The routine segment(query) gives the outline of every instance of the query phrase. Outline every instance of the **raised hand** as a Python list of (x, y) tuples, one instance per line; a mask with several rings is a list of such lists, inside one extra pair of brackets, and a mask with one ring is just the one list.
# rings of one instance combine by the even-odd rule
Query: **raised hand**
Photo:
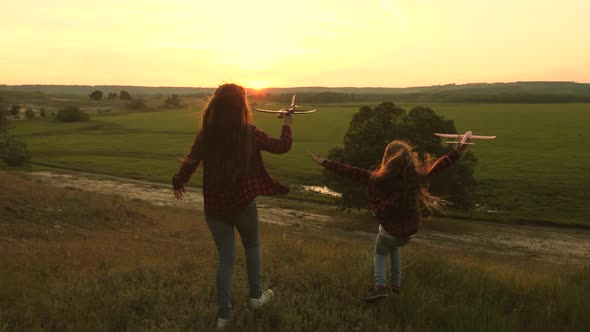
[(292, 114), (287, 114), (281, 113), (277, 116), (279, 119), (283, 119), (283, 125), (287, 125), (289, 126), (293, 124), (294, 118)]
[[(458, 144), (456, 148), (457, 151), (461, 153), (467, 149), (469, 145), (470, 144), (462, 144)], [(467, 140), (467, 143), (470, 141), (468, 140)]]
[(320, 157), (320, 156), (313, 153), (309, 151), (307, 151), (308, 154), (313, 161), (320, 165), (326, 160)]

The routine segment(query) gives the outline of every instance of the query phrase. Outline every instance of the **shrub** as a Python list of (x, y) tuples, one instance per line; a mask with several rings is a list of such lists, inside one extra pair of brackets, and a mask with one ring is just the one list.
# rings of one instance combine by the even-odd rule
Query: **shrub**
[(120, 100), (131, 100), (132, 98), (130, 94), (126, 91), (121, 91), (119, 95)]
[(19, 114), (21, 107), (21, 106), (17, 104), (13, 104), (15, 105), (12, 105), (9, 111), (10, 115), (15, 116)]
[(8, 128), (8, 112), (1, 108), (0, 109), (0, 135), (5, 132)]
[(147, 110), (148, 108), (145, 103), (143, 99), (139, 98), (138, 99), (134, 99), (126, 105), (127, 109), (132, 110)]
[(31, 107), (28, 107), (25, 112), (25, 117), (29, 119), (30, 119), (35, 117), (35, 113)]
[(172, 109), (177, 108), (181, 108), (182, 106), (182, 102), (178, 95), (177, 94), (173, 94), (172, 96), (167, 98), (164, 102), (162, 107), (165, 108)]
[(8, 124), (7, 115), (6, 111), (0, 110), (0, 158), (7, 164), (13, 166), (23, 166), (30, 158), (30, 154), (27, 149), (26, 144), (16, 139), (10, 131)]
[(90, 99), (93, 100), (97, 100), (97, 101), (102, 99), (103, 95), (103, 93), (99, 90), (94, 90), (89, 96)]
[(76, 106), (68, 106), (63, 109), (59, 110), (55, 116), (55, 120), (62, 122), (80, 122), (89, 120), (89, 115), (81, 110)]
[(6, 141), (2, 142), (0, 149), (0, 156), (5, 163), (11, 166), (23, 166), (30, 158), (30, 154), (25, 143), (17, 140), (12, 137), (7, 137)]

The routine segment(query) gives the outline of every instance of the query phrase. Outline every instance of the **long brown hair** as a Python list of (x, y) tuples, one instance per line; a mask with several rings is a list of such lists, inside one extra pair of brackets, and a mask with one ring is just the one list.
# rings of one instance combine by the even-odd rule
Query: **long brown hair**
[(242, 176), (246, 175), (250, 170), (250, 166), (252, 147), (252, 138), (251, 129), (252, 117), (247, 100), (246, 91), (242, 86), (227, 83), (218, 87), (202, 114), (201, 128), (203, 135), (203, 141), (204, 161), (210, 169), (215, 170), (209, 174), (213, 183), (224, 185), (236, 184)]
[(425, 155), (424, 161), (420, 160), (419, 156), (407, 142), (399, 140), (394, 140), (388, 144), (384, 152), (380, 166), (371, 174), (371, 179), (379, 191), (386, 195), (398, 194), (400, 199), (399, 212), (405, 214), (420, 214), (425, 209), (429, 212), (442, 209), (439, 203), (444, 203), (444, 200), (431, 194), (428, 190), (425, 173), (430, 165), (430, 156)]

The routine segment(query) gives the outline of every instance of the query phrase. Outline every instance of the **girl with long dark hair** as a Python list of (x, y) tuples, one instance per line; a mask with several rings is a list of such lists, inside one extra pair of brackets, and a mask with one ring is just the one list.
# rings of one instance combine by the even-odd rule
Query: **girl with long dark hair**
[(237, 84), (223, 84), (217, 88), (208, 105), (203, 112), (201, 126), (187, 156), (183, 160), (180, 170), (173, 178), (174, 194), (177, 199), (183, 199), (184, 187), (201, 162), (203, 166), (203, 184), (204, 206), (206, 220), (215, 242), (219, 257), (216, 280), (218, 311), (217, 327), (222, 328), (228, 325), (232, 316), (231, 297), (231, 280), (235, 253), (234, 228), (239, 232), (245, 252), (249, 287), (250, 307), (258, 310), (274, 296), (272, 289), (262, 291), (258, 217), (255, 199), (257, 195), (270, 195), (285, 194), (290, 190), (272, 178), (265, 169), (261, 155), (261, 150), (282, 155), (290, 150), (292, 142), (291, 125), (294, 119), (289, 115), (284, 116), (280, 139), (273, 138), (252, 125), (252, 117), (247, 101), (246, 90)]

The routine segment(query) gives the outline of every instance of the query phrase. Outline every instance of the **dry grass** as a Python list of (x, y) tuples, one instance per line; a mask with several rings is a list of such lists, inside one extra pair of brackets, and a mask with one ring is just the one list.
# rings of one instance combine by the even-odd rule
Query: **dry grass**
[[(4, 189), (0, 195), (0, 331), (46, 330), (53, 331), (85, 331), (204, 330), (212, 328), (215, 317), (214, 284), (215, 254), (211, 238), (201, 215), (194, 211), (157, 207), (116, 197), (45, 187), (0, 170), (0, 180)], [(474, 255), (466, 247), (449, 251), (412, 244), (403, 249), (404, 277), (402, 295), (368, 307), (360, 300), (372, 279), (371, 240), (352, 238), (344, 233), (310, 233), (285, 227), (262, 225), (262, 249), (264, 280), (278, 295), (275, 301), (261, 313), (255, 315), (244, 308), (247, 299), (245, 265), (240, 248), (234, 275), (235, 330), (347, 330), (419, 330), (495, 331), (500, 330), (584, 330), (590, 327), (590, 317), (585, 313), (590, 304), (590, 269), (579, 270), (491, 255)]]

